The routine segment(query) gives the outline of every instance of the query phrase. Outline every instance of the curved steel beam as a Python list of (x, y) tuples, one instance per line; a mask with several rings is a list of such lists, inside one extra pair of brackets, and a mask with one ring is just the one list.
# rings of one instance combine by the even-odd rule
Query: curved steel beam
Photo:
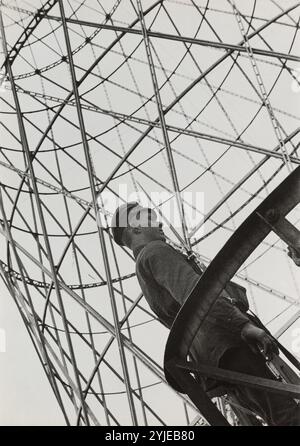
[(300, 202), (300, 166), (289, 175), (256, 209), (242, 224), (224, 246), (205, 271), (196, 287), (178, 314), (174, 322), (167, 341), (164, 359), (164, 367), (167, 380), (178, 391), (178, 387), (166, 364), (175, 357), (186, 358), (193, 340), (205, 319), (222, 291), (243, 263), (271, 231), (272, 227), (269, 222), (270, 211), (278, 211), (283, 218)]
[(6, 67), (8, 60), (10, 65), (12, 65), (17, 56), (27, 40), (42, 20), (57, 2), (57, 0), (47, 0), (47, 2), (40, 8), (37, 11), (27, 27), (25, 29), (9, 52), (1, 68)]

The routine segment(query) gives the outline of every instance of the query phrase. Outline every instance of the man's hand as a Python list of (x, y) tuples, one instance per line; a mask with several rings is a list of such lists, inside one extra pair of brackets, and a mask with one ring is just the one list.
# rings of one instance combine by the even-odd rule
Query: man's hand
[(288, 255), (294, 262), (297, 266), (300, 266), (300, 257), (295, 248), (288, 246)]
[(243, 328), (241, 334), (242, 339), (247, 343), (252, 350), (256, 353), (260, 351), (264, 354), (267, 359), (272, 359), (274, 354), (279, 354), (278, 348), (274, 340), (263, 330), (257, 327), (249, 322)]

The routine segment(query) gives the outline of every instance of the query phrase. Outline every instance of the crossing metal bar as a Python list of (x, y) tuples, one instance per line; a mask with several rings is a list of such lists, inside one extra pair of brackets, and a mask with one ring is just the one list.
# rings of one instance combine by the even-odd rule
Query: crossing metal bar
[[(196, 130), (185, 128), (166, 123), (166, 129), (172, 132), (197, 138), (215, 142), (226, 145), (228, 145), (263, 155), (265, 155), (282, 160), (284, 159), (283, 154), (236, 139), (231, 139), (216, 135), (198, 131)], [(94, 104), (85, 98), (81, 98), (88, 104), (81, 103), (82, 109), (91, 110), (106, 115), (111, 116), (121, 122), (129, 121), (158, 128), (160, 128), (161, 124), (151, 120), (129, 114), (122, 113), (111, 110), (105, 109)], [(44, 99), (48, 99), (61, 104), (65, 102), (64, 100), (56, 97), (45, 95), (41, 95), (40, 93), (23, 90), (21, 87), (17, 87), (18, 91), (36, 98), (40, 97)], [(295, 164), (300, 164), (300, 159), (290, 155), (290, 161)], [(74, 102), (69, 102), (69, 105), (75, 106)], [(127, 161), (129, 165), (131, 163)]]
[[(225, 194), (222, 198), (204, 217), (190, 232), (190, 236), (193, 236), (198, 230), (223, 204), (226, 201), (249, 179), (254, 172), (265, 164), (269, 159), (269, 155), (267, 155), (255, 166), (245, 175), (243, 176), (241, 180), (237, 182), (231, 190)], [(284, 140), (285, 143), (290, 142), (299, 132), (300, 128), (299, 127), (295, 130), (288, 136)], [(280, 148), (280, 143), (274, 148), (274, 152), (277, 152)], [(199, 241), (199, 239), (194, 241), (192, 245), (196, 245)], [(293, 153), (297, 151), (298, 146), (295, 147), (297, 148), (291, 152)], [(280, 166), (277, 171), (277, 173), (280, 169)], [(269, 178), (268, 182), (271, 180)]]
[[(168, 367), (172, 369), (174, 367), (185, 370), (189, 372), (196, 372), (203, 376), (208, 377), (225, 382), (233, 384), (242, 385), (263, 391), (266, 391), (288, 396), (299, 399), (300, 397), (300, 385), (292, 384), (259, 377), (217, 367), (201, 364), (194, 362), (189, 362), (176, 359)], [(197, 393), (199, 388), (197, 383)]]
[[(194, 44), (202, 46), (233, 51), (236, 51), (245, 53), (247, 50), (244, 46), (206, 40), (164, 33), (147, 30), (147, 34), (151, 37)], [(143, 31), (138, 29), (115, 25), (101, 24), (93, 22), (77, 19), (66, 18), (66, 22), (70, 23), (85, 26), (115, 31), (137, 35), (143, 35)], [(252, 48), (253, 53), (269, 57), (282, 58), (293, 61), (299, 62), (300, 58), (299, 56), (283, 53), (273, 51), (269, 51), (257, 48)], [(48, 20), (61, 21), (61, 18), (57, 16), (47, 15)]]
[[(67, 425), (70, 425), (69, 420), (64, 407), (59, 390), (56, 383), (52, 368), (50, 366), (51, 362), (46, 348), (43, 343), (43, 335), (39, 328), (37, 319), (33, 304), (30, 295), (26, 282), (24, 285), (25, 290), (28, 300), (28, 305), (32, 312), (32, 318), (27, 320), (21, 308), (21, 305), (16, 296), (17, 285), (13, 285), (11, 278), (7, 272), (3, 269), (0, 263), (0, 270), (6, 279), (5, 283), (13, 298), (18, 308), (27, 330), (33, 342), (34, 347), (38, 354), (41, 363), (45, 373), (66, 421)], [(23, 274), (23, 266), (21, 261), (15, 248), (3, 207), (1, 193), (0, 191), (0, 204), (1, 212), (4, 218), (3, 227), (5, 227), (7, 231), (7, 241), (11, 241), (11, 245), (17, 262), (20, 269), (21, 277)], [(45, 367), (45, 363), (49, 363), (49, 368)], [(1, 222), (0, 229), (2, 226)]]
[(259, 217), (269, 226), (271, 230), (277, 234), (280, 238), (290, 246), (294, 248), (300, 256), (300, 232), (293, 224), (280, 214), (280, 212), (276, 209), (270, 209), (264, 217), (258, 213)]
[(210, 424), (217, 426), (228, 426), (230, 425), (227, 420), (223, 415), (217, 408), (213, 403), (210, 398), (206, 393), (192, 377), (187, 369), (177, 366), (177, 362), (173, 361), (167, 364), (167, 367), (172, 371), (172, 375), (175, 379), (178, 386), (184, 389), (187, 394), (191, 400), (201, 412), (201, 413)]

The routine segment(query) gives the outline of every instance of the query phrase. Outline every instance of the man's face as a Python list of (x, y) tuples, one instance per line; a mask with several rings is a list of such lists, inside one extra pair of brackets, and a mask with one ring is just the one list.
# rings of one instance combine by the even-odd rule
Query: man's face
[(165, 235), (162, 229), (162, 223), (157, 220), (157, 215), (155, 211), (151, 209), (140, 206), (137, 206), (130, 210), (128, 217), (128, 222), (130, 227), (137, 227), (141, 228), (144, 234), (148, 240), (161, 240), (165, 241), (166, 239)]

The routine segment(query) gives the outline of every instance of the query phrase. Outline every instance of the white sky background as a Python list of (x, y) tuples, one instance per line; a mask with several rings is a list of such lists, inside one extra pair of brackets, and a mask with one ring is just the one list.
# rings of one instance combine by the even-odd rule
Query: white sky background
[[(234, 140), (258, 112), (257, 116), (241, 138), (244, 142), (272, 151), (278, 143), (266, 110), (260, 110), (261, 101), (242, 73), (241, 68), (257, 88), (257, 81), (246, 53), (240, 53), (237, 68), (229, 57), (206, 77), (213, 92), (225, 78), (218, 95), (219, 103), (215, 99), (206, 105), (212, 93), (203, 80), (166, 116), (167, 125), (186, 127), (185, 111), (188, 122), (201, 110), (201, 114), (189, 129)], [(0, 327), (6, 332), (6, 353), (0, 353), (0, 390), (1, 400), (0, 425), (63, 424), (63, 419), (16, 307), (1, 281), (0, 306)], [(19, 91), (22, 112), (38, 127), (26, 122), (30, 150), (34, 150), (48, 123), (48, 116), (44, 109), (42, 96), (48, 95), (47, 104), (57, 110), (59, 99), (64, 100), (71, 85), (66, 63), (56, 63), (66, 51), (60, 24), (44, 20), (29, 39), (30, 45), (23, 48), (12, 66), (17, 85), (28, 92), (35, 92), (42, 103)], [(181, 135), (172, 145), (180, 186), (184, 187), (202, 172), (203, 176), (188, 188), (194, 200), (198, 192), (203, 193), (205, 214), (216, 205), (233, 186), (262, 159), (261, 155), (244, 151), (223, 144)], [(141, 40), (140, 36), (129, 35), (106, 56), (80, 87), (80, 93), (97, 107), (125, 114), (132, 114), (153, 92), (143, 44), (138, 47), (129, 61), (113, 72), (124, 60), (123, 52), (128, 55)], [(162, 101), (165, 107), (199, 74), (199, 68), (204, 71), (223, 55), (224, 51), (194, 45), (192, 51), (193, 59), (188, 55), (180, 62), (185, 49), (181, 43), (153, 38), (155, 64), (159, 84), (177, 67), (170, 83), (161, 89)], [(89, 144), (97, 177), (105, 180), (123, 155), (141, 135), (138, 131), (123, 124), (114, 130), (114, 118), (94, 111), (83, 110), (87, 133), (96, 137), (102, 146), (92, 139)], [(56, 148), (74, 145), (66, 149), (73, 159), (58, 149), (57, 153), (65, 187), (87, 201), (91, 200), (87, 174), (76, 161), (86, 165), (80, 133), (71, 123), (78, 123), (75, 107), (67, 106), (62, 113), (69, 123), (60, 118), (55, 122), (51, 136), (56, 141)], [(256, 60), (267, 91), (276, 83), (269, 98), (276, 115), (287, 136), (299, 126), (299, 91), (287, 70), (282, 70), (276, 58), (257, 56)], [(299, 271), (286, 256), (280, 242), (244, 270), (250, 277), (294, 298), (299, 298)], [(162, 192), (164, 186), (172, 189), (172, 182), (165, 163), (166, 155), (159, 154), (149, 160), (144, 160), (163, 146), (160, 129), (151, 132), (129, 159), (133, 165), (144, 162), (140, 167), (157, 182), (134, 170), (134, 177), (149, 193)], [(8, 86), (2, 94), (6, 102), (0, 101), (1, 118), (6, 127), (1, 126), (1, 162), (9, 162), (24, 171), (24, 162), (20, 145), (13, 136), (19, 138), (17, 122), (8, 104), (14, 103)], [(217, 41), (216, 34), (188, 2), (165, 1), (165, 5), (182, 35)], [(204, 227), (204, 234), (210, 231), (244, 203), (280, 165), (280, 160), (269, 161), (228, 201)], [(284, 167), (279, 175), (244, 210), (198, 245), (200, 254), (211, 259), (219, 250), (232, 232), (257, 205), (288, 173)], [(272, 24), (261, 34), (274, 51), (299, 54), (299, 38), (293, 26), (299, 15), (299, 7), (289, 15), (280, 19), (281, 24)], [(66, 230), (68, 223), (62, 198), (39, 184), (43, 200), (58, 219), (58, 224), (47, 215), (46, 222), (56, 264), (67, 240), (59, 224)], [(227, 0), (209, 1), (208, 21), (224, 43), (238, 44), (242, 38), (234, 16)], [(184, 419), (181, 402), (164, 386), (158, 385), (145, 390), (146, 399), (169, 424), (181, 424)], [(133, 329), (133, 339), (141, 349), (161, 363), (167, 331), (154, 321)], [(22, 31), (21, 18), (28, 24), (28, 15), (14, 10), (15, 5), (31, 11), (41, 6), (39, 1), (8, 1), (2, 9), (8, 46), (13, 45)], [(113, 31), (101, 31), (93, 40), (92, 48), (86, 45), (74, 55), (77, 79), (81, 77), (85, 71), (115, 37)], [(83, 235), (96, 229), (94, 220), (86, 219), (75, 241), (100, 273), (105, 278), (103, 262), (97, 234)], [(252, 304), (265, 323), (280, 314), (287, 304), (260, 289), (247, 286)], [(36, 176), (59, 188), (59, 183), (51, 174), (59, 176), (52, 142), (46, 139), (39, 152), (38, 158), (42, 164), (34, 163)], [(258, 27), (296, 2), (259, 0), (255, 4), (253, 27)], [(87, 289), (86, 300), (108, 320), (113, 323), (107, 287)], [(104, 23), (103, 10), (110, 12), (112, 1), (89, 1), (76, 13), (80, 19)], [(13, 237), (38, 259), (38, 253), (32, 235), (25, 232), (26, 227), (20, 216), (15, 215)], [(156, 9), (146, 18), (147, 27), (155, 17), (151, 30), (174, 34), (174, 29), (165, 13)], [(136, 17), (130, 1), (123, 0), (113, 15), (114, 24), (127, 27)], [(108, 399), (122, 425), (130, 423), (125, 396), (111, 395)], [(69, 24), (72, 50), (81, 45), (95, 29)], [(73, 254), (68, 253), (60, 269), (66, 284), (78, 284)], [(111, 183), (112, 190), (118, 193), (126, 186), (130, 194), (136, 190), (126, 164), (119, 171), (125, 174)], [(64, 295), (69, 318), (82, 331), (86, 331), (85, 315)], [(91, 353), (74, 341), (81, 369), (88, 375), (92, 368)], [(18, 208), (30, 226), (34, 225), (26, 186), (18, 202)], [(124, 390), (124, 386), (105, 367), (102, 371), (107, 392)], [(134, 272), (134, 264), (118, 247), (116, 251), (121, 275)], [(154, 120), (158, 115), (153, 100), (133, 114), (141, 119)], [(15, 188), (19, 186), (19, 177), (11, 170), (1, 166), (1, 183)], [(101, 281), (81, 257), (82, 283)], [(270, 326), (276, 332), (298, 309), (294, 306), (277, 318)], [(134, 277), (124, 281), (124, 292), (134, 299), (140, 291)], [(68, 198), (73, 229), (83, 211)], [(39, 269), (23, 257), (24, 264), (32, 278), (42, 281)], [(242, 13), (250, 17), (255, 3), (240, 1), (235, 2)], [(151, 318), (138, 309), (130, 318), (131, 326)], [(116, 344), (106, 358), (120, 371)], [(154, 383), (158, 379), (142, 368), (142, 385)], [(282, 339), (291, 349), (294, 330), (300, 325), (295, 324)], [(43, 306), (40, 297), (32, 290), (32, 295), (38, 314), (42, 314)], [(109, 242), (106, 237), (113, 278), (118, 275)], [(78, 0), (65, 1), (66, 15), (80, 4)], [(266, 250), (267, 245), (262, 245), (246, 263), (248, 265)], [(270, 49), (256, 36), (250, 43), (257, 48)], [(1, 260), (7, 263), (6, 244), (1, 236)], [(288, 60), (287, 64), (299, 77), (299, 64)], [(96, 341), (100, 351), (108, 338), (100, 334)], [(118, 294), (117, 302), (120, 319), (125, 314)], [(34, 72), (36, 66), (43, 71), (44, 84)], [(4, 199), (7, 215), (12, 211), (7, 195)], [(143, 132), (146, 125), (128, 121)], [(300, 219), (298, 210), (290, 216), (293, 221)], [(111, 212), (117, 203), (110, 201), (106, 206)], [(196, 1), (202, 12), (206, 1)], [(56, 5), (51, 11), (51, 15), (60, 15)], [(152, 0), (142, 2), (145, 9), (152, 4)], [(204, 170), (215, 161), (213, 172)], [(272, 243), (278, 239), (271, 235), (266, 241)], [(93, 323), (93, 331), (99, 331), (102, 327)], [(14, 200), (16, 191), (7, 189)], [(131, 358), (128, 354), (129, 368), (133, 371)], [(295, 145), (300, 141), (297, 136), (292, 140)], [(99, 76), (107, 79), (99, 85)], [(113, 149), (115, 154), (105, 149), (104, 145)], [(292, 151), (292, 144), (287, 144), (288, 151)], [(42, 37), (45, 45), (36, 40)], [(160, 63), (166, 70), (166, 74), (161, 70)], [(138, 385), (133, 377), (133, 388)], [(170, 139), (177, 135), (169, 132)], [(101, 423), (106, 424), (102, 414)]]

